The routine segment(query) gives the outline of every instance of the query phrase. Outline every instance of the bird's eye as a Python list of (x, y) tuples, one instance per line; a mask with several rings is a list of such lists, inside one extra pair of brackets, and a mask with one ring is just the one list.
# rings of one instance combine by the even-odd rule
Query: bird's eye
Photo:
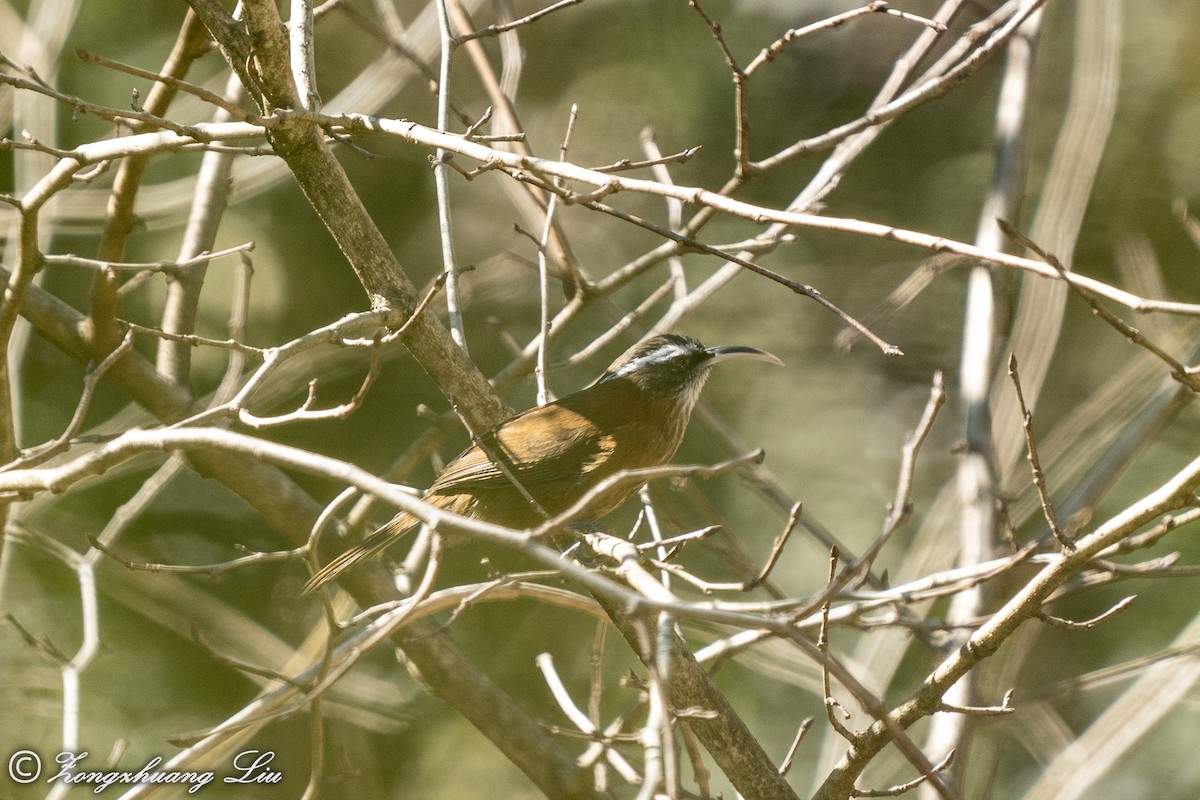
[(687, 368), (689, 359), (687, 354), (676, 350), (667, 353), (663, 363), (671, 369), (679, 370)]

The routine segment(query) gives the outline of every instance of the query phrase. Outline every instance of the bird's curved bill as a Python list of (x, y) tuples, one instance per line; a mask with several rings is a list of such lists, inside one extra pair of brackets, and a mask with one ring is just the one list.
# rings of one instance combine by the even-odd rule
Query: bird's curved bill
[(750, 346), (734, 345), (707, 347), (706, 351), (709, 355), (709, 365), (732, 359), (749, 359), (763, 361), (778, 365), (783, 365), (782, 361), (773, 354)]

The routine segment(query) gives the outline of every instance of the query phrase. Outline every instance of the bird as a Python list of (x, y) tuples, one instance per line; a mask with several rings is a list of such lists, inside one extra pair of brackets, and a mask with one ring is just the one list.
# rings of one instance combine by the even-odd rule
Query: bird
[[(531, 529), (572, 507), (601, 481), (622, 471), (666, 465), (676, 452), (712, 366), (730, 359), (753, 359), (781, 365), (782, 361), (766, 351), (743, 345), (706, 347), (694, 338), (664, 333), (639, 342), (620, 355), (596, 381), (579, 391), (512, 416), (482, 436), (443, 469), (423, 495), (423, 500), (448, 512), (516, 529)], [(330, 582), (357, 563), (385, 549), (421, 523), (417, 517), (404, 511), (314, 573), (304, 587), (308, 593)], [(583, 518), (595, 520), (614, 510), (641, 487), (629, 482), (619, 482), (590, 499)]]

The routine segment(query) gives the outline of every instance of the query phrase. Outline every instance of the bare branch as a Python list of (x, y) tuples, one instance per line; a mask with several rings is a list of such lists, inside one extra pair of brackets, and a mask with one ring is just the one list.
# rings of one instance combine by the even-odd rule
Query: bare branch
[(933, 768), (930, 772), (922, 775), (911, 781), (883, 789), (875, 790), (868, 790), (854, 789), (851, 794), (856, 797), (893, 797), (901, 795), (934, 778), (936, 774), (944, 771), (951, 765), (954, 755), (953, 749), (939, 762)]
[(1068, 620), (1042, 612), (1037, 615), (1039, 619), (1053, 626), (1069, 630), (1090, 630), (1100, 623), (1128, 608), (1136, 598), (1136, 595), (1130, 595), (1119, 601), (1109, 609), (1096, 617), (1082, 621), (1074, 621)]
[(781, 775), (785, 775), (790, 771), (794, 758), (805, 735), (811, 727), (814, 720), (811, 716), (803, 719), (798, 727), (796, 735), (779, 769)]
[[(1200, 393), (1200, 372), (1195, 368), (1185, 365), (1105, 308), (1097, 301), (1096, 296), (1103, 293), (1087, 287), (1076, 281), (1066, 279), (1066, 283), (1089, 305), (1094, 313), (1134, 344), (1148, 351), (1171, 368), (1171, 376), (1194, 392)], [(1000, 221), (1005, 234), (1009, 236), (1038, 255), (1044, 262), (1056, 270), (1060, 276), (1070, 275), (1055, 256), (1044, 251), (1009, 223)]]
[(785, 48), (804, 37), (821, 31), (834, 29), (857, 17), (877, 13), (881, 13), (916, 22), (925, 26), (939, 33), (944, 33), (947, 29), (945, 23), (893, 8), (888, 3), (877, 0), (864, 6), (834, 15), (802, 27), (789, 29), (779, 38), (760, 52), (746, 67), (745, 73), (748, 77), (766, 64), (774, 61)]
[(1027, 406), (1022, 392), (1015, 354), (1010, 354), (1008, 361), (1008, 372), (1013, 384), (1023, 421), (1027, 450), (1027, 458), (1031, 468), (1034, 484), (1038, 494), (1044, 516), (1054, 537), (1062, 547), (1069, 550), (1074, 548), (1074, 544), (1060, 528), (1055, 517), (1053, 505), (1049, 497), (1035, 443), (1032, 427), (1032, 413)]
[(92, 53), (83, 48), (76, 48), (76, 55), (83, 61), (95, 64), (124, 73), (151, 80), (192, 95), (224, 111), (235, 119), (251, 122), (257, 121), (259, 116), (229, 102), (219, 95), (173, 76), (149, 71)]
[(501, 24), (494, 24), (475, 31), (457, 36), (456, 40), (458, 44), (463, 44), (474, 39), (498, 35), (530, 24), (546, 16), (564, 8), (581, 3), (584, 0), (559, 0), (550, 5), (516, 20)]
[(939, 705), (939, 710), (943, 712), (979, 716), (1003, 716), (1011, 714), (1016, 710), (1011, 703), (1014, 690), (1010, 689), (1004, 693), (1000, 706), (955, 706), (944, 702)]

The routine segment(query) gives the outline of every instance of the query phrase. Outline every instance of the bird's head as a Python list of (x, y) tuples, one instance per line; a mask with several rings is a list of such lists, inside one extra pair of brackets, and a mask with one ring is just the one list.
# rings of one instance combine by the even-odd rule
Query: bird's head
[(649, 338), (633, 346), (614, 361), (597, 383), (621, 378), (631, 381), (644, 391), (654, 395), (669, 396), (684, 404), (689, 412), (694, 405), (711, 367), (721, 362), (738, 358), (760, 360), (779, 365), (781, 361), (770, 353), (751, 347), (737, 345), (706, 347), (697, 340), (682, 335), (666, 334)]

